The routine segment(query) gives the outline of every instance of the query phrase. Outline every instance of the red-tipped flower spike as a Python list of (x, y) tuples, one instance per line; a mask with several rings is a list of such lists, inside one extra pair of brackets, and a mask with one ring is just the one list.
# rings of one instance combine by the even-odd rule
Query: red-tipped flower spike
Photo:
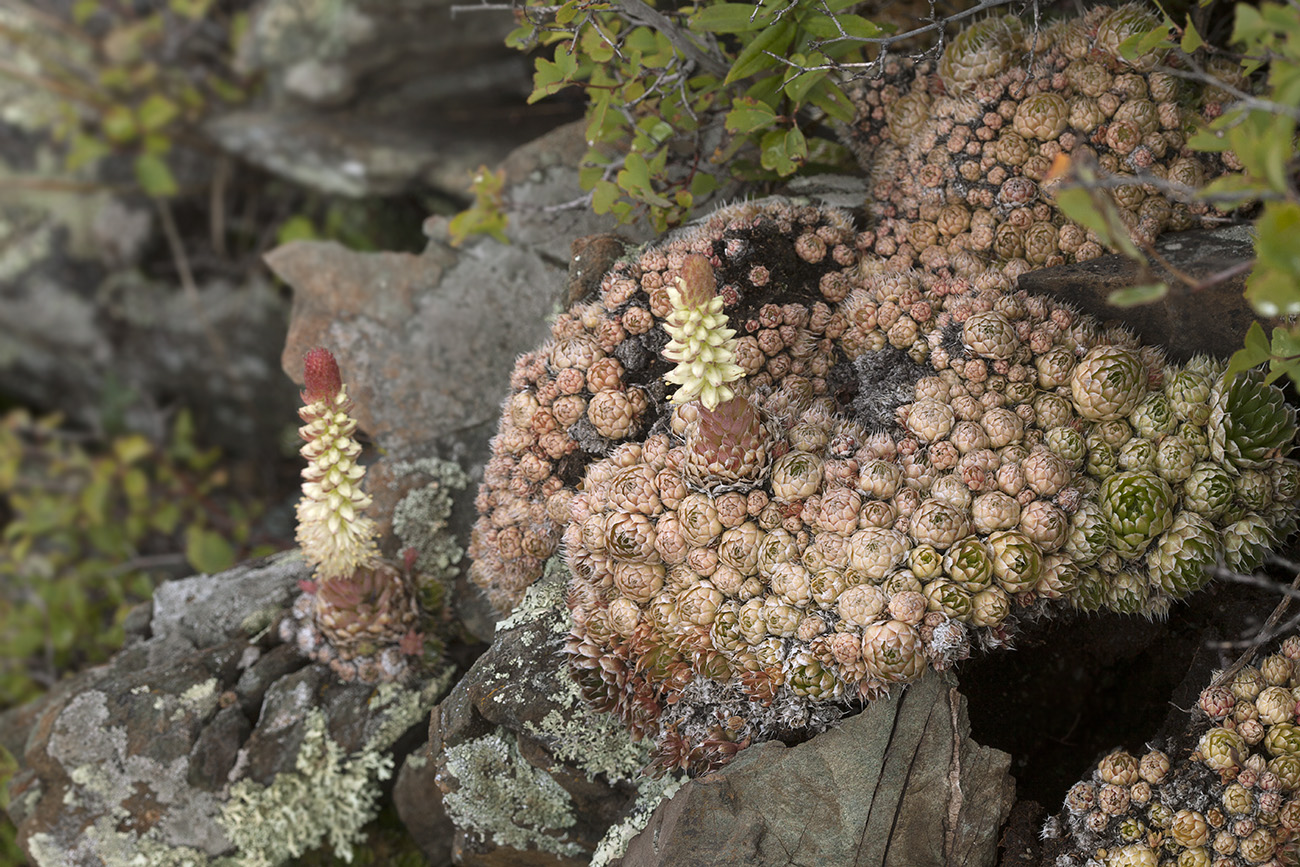
[(364, 469), (355, 461), (362, 448), (352, 436), (357, 422), (348, 415), (351, 405), (336, 362), (329, 350), (317, 348), (310, 351), (305, 358), (305, 390), (301, 393), (305, 404), (298, 412), (305, 424), (298, 431), (306, 442), (300, 452), (309, 463), (303, 471), (303, 496), (297, 507), (297, 540), (307, 561), (317, 567), (315, 579), (322, 583), (347, 576), (378, 561), (379, 556), (374, 539), (377, 531), (373, 522), (362, 514), (372, 499), (359, 488)]
[(304, 374), (305, 388), (301, 394), (304, 404), (310, 404), (320, 400), (329, 400), (336, 396), (342, 386), (341, 376), (336, 360), (330, 351), (322, 347), (317, 347), (308, 351), (304, 357)]

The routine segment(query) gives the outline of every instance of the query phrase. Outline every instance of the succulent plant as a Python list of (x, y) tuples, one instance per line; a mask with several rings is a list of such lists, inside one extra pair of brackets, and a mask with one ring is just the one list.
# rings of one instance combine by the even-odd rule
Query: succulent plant
[(1292, 635), (1256, 666), (1248, 665), (1227, 681), (1218, 671), (1213, 684), (1204, 689), (1191, 717), (1187, 746), (1167, 753), (1151, 746), (1140, 759), (1120, 749), (1102, 758), (1089, 779), (1076, 783), (1066, 795), (1063, 811), (1044, 826), (1044, 838), (1056, 841), (1056, 865), (1076, 867), (1092, 863), (1207, 865), (1230, 867), (1285, 863), (1274, 858), (1294, 849), (1300, 828), (1300, 728), (1296, 724), (1296, 690), (1300, 688), (1300, 636)]
[[(1225, 170), (1225, 163), (1187, 150), (1187, 134), (1197, 121), (1191, 84), (1155, 66), (1168, 59), (1149, 55), (1126, 58), (1118, 47), (1127, 36), (1155, 28), (1159, 22), (1149, 9), (1133, 3), (1115, 8), (1096, 7), (1083, 16), (1031, 30), (1012, 17), (990, 17), (970, 24), (950, 41), (938, 61), (889, 60), (880, 76), (862, 79), (853, 95), (859, 115), (849, 132), (863, 167), (874, 179), (871, 206), (880, 220), (870, 238), (871, 250), (900, 268), (919, 263), (927, 267), (946, 266), (969, 278), (989, 256), (1009, 263), (1012, 276), (1033, 267), (1095, 258), (1105, 252), (1104, 239), (1058, 212), (1051, 166), (1059, 156), (1092, 161), (1118, 181), (1113, 197), (1131, 236), (1146, 242), (1165, 230), (1190, 228), (1209, 212), (1203, 207), (1171, 201), (1141, 183), (1147, 173), (1197, 187)], [(1209, 88), (1202, 88), (1201, 118), (1213, 119), (1224, 105)]]
[[(777, 199), (730, 206), (622, 260), (603, 277), (598, 297), (578, 304), (554, 321), (551, 341), (518, 361), (479, 497), (471, 575), (500, 610), (509, 610), (560, 547), (570, 571), (570, 662), (588, 697), (658, 743), (665, 764), (700, 771), (727, 759), (743, 744), (826, 727), (851, 705), (985, 647), (1002, 647), (1022, 619), (1069, 607), (1163, 617), (1172, 603), (1205, 585), (1210, 563), (1253, 569), (1274, 541), (1294, 529), (1300, 474), (1286, 455), (1297, 429), (1279, 390), (1251, 374), (1228, 383), (1220, 364), (1201, 358), (1184, 367), (1062, 303), (1014, 289), (1017, 273), (1063, 256), (1034, 254), (1017, 266), (993, 249), (1000, 232), (1010, 248), (1027, 251), (1050, 235), (1085, 259), (1087, 236), (1058, 217), (1031, 176), (1046, 154), (1074, 134), (1076, 107), (1142, 126), (1175, 101), (1175, 80), (1113, 58), (1088, 55), (1102, 25), (1113, 35), (1135, 26), (1126, 15), (1102, 11), (1056, 29), (1042, 62), (1055, 65), (1049, 81), (997, 53), (1023, 38), (1017, 25), (1002, 20), (964, 39), (944, 68), (986, 70), (963, 80), (961, 96), (920, 90), (875, 120), (910, 124), (909, 154), (935, 153), (934, 163), (914, 166), (873, 229), (856, 230), (847, 212)], [(976, 148), (994, 147), (1001, 180), (948, 178), (959, 117)], [(592, 415), (598, 399), (620, 403), (618, 426)], [(1157, 130), (1168, 156), (1187, 116)], [(963, 184), (990, 202), (972, 204), (952, 195)], [(1187, 212), (1160, 225), (1189, 223)]]

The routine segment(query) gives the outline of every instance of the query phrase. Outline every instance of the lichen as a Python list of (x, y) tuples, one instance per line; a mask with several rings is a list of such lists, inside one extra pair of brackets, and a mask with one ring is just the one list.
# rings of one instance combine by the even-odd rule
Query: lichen
[[(552, 557), (546, 565), (543, 576), (535, 583), (528, 586), (522, 599), (509, 616), (497, 622), (496, 631), (500, 633), (537, 620), (549, 613), (564, 608), (564, 592), (568, 575), (567, 569), (558, 557)], [(566, 633), (568, 627), (564, 625)]]
[(591, 867), (604, 867), (623, 856), (630, 841), (648, 825), (651, 815), (661, 802), (674, 796), (684, 783), (683, 778), (668, 776), (658, 778), (643, 777), (638, 786), (638, 797), (626, 818), (610, 827), (597, 845), (590, 863)]
[(564, 832), (577, 823), (568, 793), (545, 772), (530, 765), (521, 755), (513, 739), (504, 737), (499, 730), (482, 737), (449, 747), (446, 751), (446, 771), (456, 778), (458, 788), (444, 797), (444, 804), (450, 817), (457, 827), (490, 838), (496, 845), (522, 850), (532, 848), (558, 855), (576, 856), (582, 851), (578, 844), (565, 838)]
[[(112, 867), (132, 865), (169, 867), (173, 864), (205, 863), (206, 853), (218, 853), (230, 847), (221, 829), (212, 819), (219, 805), (215, 796), (188, 786), (189, 759), (182, 755), (167, 763), (129, 752), (126, 729), (108, 724), (109, 714), (106, 694), (96, 690), (75, 697), (60, 713), (48, 742), (47, 753), (66, 768), (72, 785), (63, 798), (71, 822), (78, 816), (97, 816), (94, 825), (75, 835), (58, 825), (49, 833), (33, 834), (28, 843), (34, 861), (42, 867), (82, 862), (74, 855), (79, 852)], [(160, 806), (161, 817), (143, 829), (128, 822), (132, 817), (121, 804), (144, 793)], [(175, 696), (160, 696), (159, 719), (164, 719), (182, 702)], [(69, 839), (75, 839), (74, 851), (68, 851)]]
[(405, 548), (414, 548), (417, 553), (416, 566), (420, 573), (444, 582), (454, 577), (454, 572), (464, 553), (447, 527), (452, 512), (454, 492), (466, 488), (468, 479), (459, 464), (434, 458), (426, 458), (415, 461), (396, 464), (392, 470), (397, 477), (420, 473), (432, 478), (427, 484), (412, 491), (399, 502), (393, 513), (393, 529)]
[(338, 856), (350, 862), (354, 844), (364, 838), (360, 829), (378, 814), (379, 782), (392, 776), (393, 759), (390, 754), (369, 748), (347, 757), (340, 746), (327, 734), (324, 714), (317, 708), (308, 711), (304, 736), (293, 772), (279, 773), (268, 787), (246, 779), (232, 786), (229, 800), (218, 821), (243, 855), (239, 862), (247, 867), (272, 867), (327, 842)]

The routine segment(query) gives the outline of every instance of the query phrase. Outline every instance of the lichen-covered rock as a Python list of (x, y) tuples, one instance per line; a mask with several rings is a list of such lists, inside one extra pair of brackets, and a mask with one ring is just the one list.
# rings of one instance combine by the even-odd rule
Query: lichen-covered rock
[(1297, 690), (1300, 686), (1300, 638), (1292, 635), (1271, 653), (1233, 673), (1216, 672), (1213, 682), (1202, 691), (1185, 732), (1170, 745), (1154, 744), (1140, 757), (1119, 749), (1101, 759), (1089, 778), (1076, 783), (1067, 794), (1062, 812), (1048, 821), (1043, 834), (1055, 851), (1059, 867), (1099, 863), (1205, 865), (1232, 867), (1286, 863), (1300, 832), (1300, 729), (1296, 726)]
[(312, 665), (277, 640), (272, 626), (309, 570), (298, 557), (288, 555), (223, 573), (172, 582), (158, 589), (151, 628), (106, 666), (83, 673), (48, 698), (32, 728), (18, 774), (10, 781), (11, 809), (20, 842), (34, 863), (43, 867), (99, 867), (103, 865), (278, 864), (325, 844), (345, 856), (364, 825), (377, 814), (381, 781), (391, 775), (397, 741), (421, 721), (448, 683), (445, 675), (418, 686), (338, 686), (324, 667)]
[[(1254, 568), (1272, 543), (1292, 532), (1299, 465), (1286, 457), (1296, 427), (1278, 389), (1249, 374), (1225, 383), (1222, 365), (1202, 357), (1178, 367), (1122, 329), (1108, 329), (1062, 303), (1009, 288), (1006, 274), (990, 268), (969, 280), (945, 266), (902, 271), (863, 252), (870, 240), (844, 212), (774, 200), (729, 207), (615, 265), (602, 280), (600, 297), (557, 318), (551, 341), (519, 360), (479, 497), (471, 573), (503, 611), (513, 604), (561, 544), (573, 575), (567, 598), (575, 626), (567, 652), (588, 697), (658, 743), (657, 762), (699, 771), (723, 763), (749, 742), (823, 730), (855, 702), (964, 658), (975, 646), (1001, 647), (1020, 621), (1060, 606), (1162, 616), (1173, 601), (1200, 588), (1220, 555), (1234, 568)], [(712, 265), (730, 357), (743, 372), (725, 403), (673, 403), (663, 351), (676, 302), (669, 290), (697, 258)]]
[(404, 819), (427, 809), (429, 800), (438, 803), (456, 829), (450, 844), (457, 863), (466, 865), (584, 863), (596, 854), (598, 863), (607, 863), (643, 823), (672, 779), (652, 780), (638, 776), (649, 760), (649, 746), (634, 743), (616, 719), (588, 708), (559, 655), (572, 624), (563, 603), (563, 567), (557, 566), (552, 575), (531, 588), (517, 613), (498, 625), (497, 639), (432, 714), (429, 750), (436, 773), (420, 773), (421, 788), (409, 788), (397, 802)]

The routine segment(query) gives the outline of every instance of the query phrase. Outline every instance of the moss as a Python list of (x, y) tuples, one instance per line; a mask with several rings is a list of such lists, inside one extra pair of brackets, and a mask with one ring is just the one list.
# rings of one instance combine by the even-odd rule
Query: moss
[(497, 845), (522, 850), (530, 848), (559, 855), (577, 856), (582, 851), (577, 843), (565, 839), (563, 832), (576, 824), (569, 794), (545, 772), (530, 765), (519, 752), (514, 740), (495, 731), (485, 736), (446, 749), (446, 769), (458, 781), (458, 788), (445, 796), (444, 801), (448, 814), (457, 827), (480, 834)]

